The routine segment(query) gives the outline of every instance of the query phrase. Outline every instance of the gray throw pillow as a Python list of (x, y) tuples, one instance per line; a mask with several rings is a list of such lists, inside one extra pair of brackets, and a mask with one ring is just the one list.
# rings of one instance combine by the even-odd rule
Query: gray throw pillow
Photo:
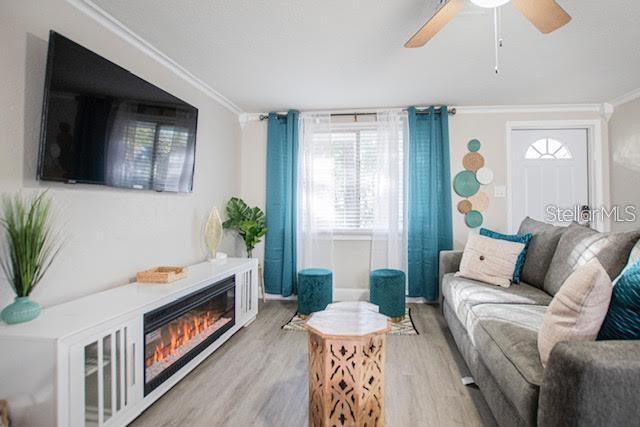
[(519, 229), (518, 234), (524, 234), (531, 233), (532, 235), (526, 254), (525, 262), (521, 274), (521, 280), (530, 285), (543, 289), (545, 277), (559, 241), (562, 235), (568, 228), (555, 226), (526, 217), (521, 224)]
[(621, 272), (627, 263), (631, 250), (640, 237), (640, 230), (621, 233), (601, 233), (586, 227), (572, 224), (562, 236), (559, 242), (544, 280), (544, 290), (552, 295), (556, 294), (564, 282), (575, 269), (585, 264), (595, 256), (607, 272), (611, 280), (615, 279)]

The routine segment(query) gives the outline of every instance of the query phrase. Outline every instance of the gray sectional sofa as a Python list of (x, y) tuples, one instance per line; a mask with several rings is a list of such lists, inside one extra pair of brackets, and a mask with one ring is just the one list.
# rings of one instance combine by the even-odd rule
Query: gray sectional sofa
[(537, 334), (547, 307), (563, 282), (576, 266), (596, 255), (611, 277), (617, 276), (630, 258), (636, 259), (640, 254), (639, 233), (605, 234), (574, 224), (568, 227), (555, 227), (526, 218), (518, 233), (533, 233), (522, 274), (523, 282), (502, 288), (455, 276), (462, 256), (462, 251), (443, 251), (440, 255), (440, 280), (442, 309), (452, 335), (466, 363), (498, 423), (503, 426), (599, 426), (640, 425), (640, 341), (625, 341), (567, 342), (556, 345), (552, 352), (546, 370), (541, 364), (537, 344)]

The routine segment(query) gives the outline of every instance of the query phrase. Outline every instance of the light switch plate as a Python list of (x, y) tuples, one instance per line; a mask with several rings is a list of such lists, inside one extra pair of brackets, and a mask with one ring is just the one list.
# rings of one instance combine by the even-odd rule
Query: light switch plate
[(506, 186), (502, 185), (498, 185), (494, 186), (494, 197), (499, 198), (505, 198), (506, 196)]

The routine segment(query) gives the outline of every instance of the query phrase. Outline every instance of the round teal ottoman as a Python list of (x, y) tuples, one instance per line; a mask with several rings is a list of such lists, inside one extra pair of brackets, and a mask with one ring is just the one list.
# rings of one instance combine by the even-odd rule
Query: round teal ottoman
[(402, 320), (405, 315), (405, 273), (399, 270), (387, 269), (374, 270), (370, 274), (370, 302), (374, 304), (378, 305), (380, 313), (390, 317), (392, 321), (397, 322)]
[(332, 303), (332, 273), (329, 269), (311, 268), (302, 270), (298, 274), (298, 314), (303, 317), (308, 316), (314, 312), (325, 310), (328, 304)]

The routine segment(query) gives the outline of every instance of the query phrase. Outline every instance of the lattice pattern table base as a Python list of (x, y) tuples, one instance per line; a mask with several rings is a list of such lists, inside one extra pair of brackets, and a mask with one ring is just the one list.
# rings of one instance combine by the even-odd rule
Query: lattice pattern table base
[(326, 426), (351, 427), (371, 427), (384, 425), (384, 382), (385, 332), (360, 336), (325, 336), (310, 330), (309, 337), (309, 426), (314, 427)]

